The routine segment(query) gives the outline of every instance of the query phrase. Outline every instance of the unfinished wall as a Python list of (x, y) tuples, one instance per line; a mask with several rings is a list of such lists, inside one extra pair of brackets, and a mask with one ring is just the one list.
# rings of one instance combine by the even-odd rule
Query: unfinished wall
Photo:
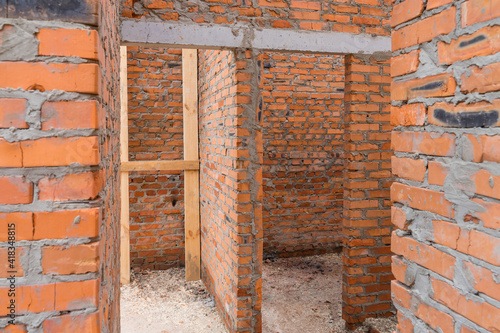
[(155, 21), (159, 20), (185, 23), (207, 23), (234, 27), (235, 24), (249, 25), (259, 28), (337, 31), (352, 33), (361, 33), (381, 35), (389, 35), (390, 31), (389, 22), (390, 2), (381, 0), (358, 0), (347, 3), (343, 1), (300, 1), (270, 0), (248, 1), (221, 0), (215, 1), (204, 0), (196, 2), (186, 3), (182, 1), (166, 0), (151, 1), (143, 0), (136, 1), (130, 0), (123, 0), (122, 17)]
[(320, 254), (341, 249), (341, 229), (343, 198), (343, 148), (344, 68), (343, 56), (319, 54), (307, 54), (268, 52), (260, 56), (263, 118), (264, 165), (263, 174), (263, 205), (264, 257)]
[[(118, 214), (119, 200), (117, 195), (118, 151), (118, 62), (117, 7), (107, 1), (93, 3), (76, 1), (72, 4), (78, 9), (41, 6), (36, 13), (22, 4), (10, 5), (8, 13), (0, 10), (0, 119), (0, 167), (2, 190), (0, 197), (0, 253), (2, 272), (0, 278), (0, 330), (22, 332), (41, 330), (45, 332), (79, 331), (92, 332), (113, 332), (118, 330), (119, 309), (116, 300), (118, 296)], [(8, 307), (15, 300), (17, 317), (14, 324), (9, 323)], [(12, 268), (7, 266), (8, 247), (14, 245), (16, 253)], [(8, 231), (15, 229), (15, 244), (8, 244)], [(9, 295), (11, 286), (15, 284), (15, 296)]]
[(393, 159), (392, 170), (400, 179), (391, 187), (391, 197), (394, 202), (391, 219), (398, 229), (393, 234), (393, 271), (396, 278), (392, 285), (393, 299), (398, 310), (399, 332), (439, 331), (444, 332), (498, 332), (500, 328), (500, 255), (500, 218), (500, 143), (499, 116), (500, 62), (499, 58), (500, 24), (500, 9), (498, 1), (484, 0), (455, 1), (407, 1), (396, 4), (392, 22), (395, 28), (392, 38), (393, 57), (391, 70), (394, 81), (392, 89), (392, 123), (398, 126), (392, 134), (392, 144), (396, 155)]
[[(181, 49), (173, 49), (138, 47), (128, 47), (129, 139), (129, 161), (152, 160), (183, 160), (182, 87)], [(163, 269), (184, 265), (184, 193), (183, 171), (172, 172), (161, 171), (159, 172), (131, 172), (129, 177), (130, 181), (130, 247), (131, 267), (143, 269)]]
[(261, 331), (261, 317), (260, 312), (262, 291), (261, 271), (262, 267), (262, 208), (260, 191), (262, 179), (262, 133), (259, 125), (262, 120), (262, 113), (257, 107), (258, 95), (256, 74), (258, 70), (255, 58), (251, 52), (211, 51), (199, 51), (200, 170), (201, 232), (202, 276), (211, 293), (215, 298), (217, 307), (230, 332), (248, 332)]

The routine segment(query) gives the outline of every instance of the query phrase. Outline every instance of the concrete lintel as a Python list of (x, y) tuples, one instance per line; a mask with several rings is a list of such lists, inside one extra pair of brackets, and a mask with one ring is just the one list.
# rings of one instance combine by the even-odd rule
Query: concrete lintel
[(365, 34), (355, 34), (339, 32), (315, 31), (303, 31), (280, 29), (258, 29), (243, 25), (231, 27), (219, 25), (174, 22), (156, 22), (137, 20), (123, 20), (121, 24), (121, 41), (123, 45), (155, 45), (165, 47), (215, 49), (226, 49), (249, 48), (261, 50), (347, 54), (372, 54), (391, 51), (391, 41), (389, 36), (373, 36)]

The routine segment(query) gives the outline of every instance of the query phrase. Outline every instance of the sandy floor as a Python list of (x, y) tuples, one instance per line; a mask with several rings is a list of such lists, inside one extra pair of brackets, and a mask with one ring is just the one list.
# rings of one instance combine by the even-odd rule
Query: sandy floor
[(320, 256), (301, 257), (278, 259), (273, 262), (267, 260), (263, 270), (263, 304), (262, 308), (263, 318), (263, 332), (278, 333), (298, 332), (317, 333), (333, 332), (335, 321), (341, 318), (341, 258), (337, 253)]
[(184, 269), (173, 268), (165, 271), (148, 271), (133, 274), (131, 284), (121, 287), (121, 333), (191, 333), (200, 332), (227, 333), (218, 315), (213, 301), (201, 281), (189, 282), (184, 281)]
[[(272, 260), (267, 260), (263, 269), (263, 333), (343, 333), (345, 324), (341, 317), (341, 258), (337, 253), (319, 256), (300, 257)], [(201, 282), (184, 282), (184, 269), (170, 269), (166, 271), (147, 271), (133, 274), (131, 284), (121, 288), (121, 324), (123, 333), (227, 333), (216, 311), (213, 301)], [(395, 322), (385, 319), (372, 321), (381, 333), (392, 333), (395, 329)], [(363, 327), (355, 332), (368, 332), (368, 327)]]

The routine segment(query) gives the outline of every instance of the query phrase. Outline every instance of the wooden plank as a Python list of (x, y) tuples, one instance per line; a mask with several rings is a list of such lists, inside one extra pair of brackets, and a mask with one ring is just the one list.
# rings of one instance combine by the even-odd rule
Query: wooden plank
[(121, 165), (121, 172), (136, 171), (159, 171), (190, 170), (199, 170), (199, 161), (170, 160), (156, 161), (135, 161), (123, 162)]
[(183, 124), (184, 146), (184, 160), (198, 160), (198, 83), (197, 50), (193, 49), (183, 49), (182, 58), (183, 90)]
[[(120, 280), (122, 284), (126, 284), (130, 283), (130, 257), (129, 212), (129, 181), (128, 172), (122, 172), (120, 176), (121, 215), (120, 218), (121, 225), (120, 232)], [(120, 157), (121, 163), (128, 162), (128, 104), (127, 81), (127, 46), (120, 46), (120, 98), (121, 102), (120, 119), (121, 123), (120, 128)]]
[[(182, 56), (183, 92), (183, 127), (184, 149), (184, 161), (199, 160), (198, 143), (198, 62), (196, 49), (183, 49)], [(194, 281), (200, 279), (200, 265), (201, 261), (200, 242), (200, 211), (199, 207), (200, 203), (199, 192), (199, 171), (185, 170), (184, 175), (185, 227), (185, 268), (187, 281)]]

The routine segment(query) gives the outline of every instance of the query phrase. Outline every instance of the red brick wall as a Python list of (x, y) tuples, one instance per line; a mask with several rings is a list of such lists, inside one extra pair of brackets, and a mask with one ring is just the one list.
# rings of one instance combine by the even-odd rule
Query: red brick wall
[(392, 144), (395, 154), (391, 167), (398, 180), (391, 188), (392, 208), (392, 221), (398, 229), (392, 235), (394, 256), (393, 271), (396, 278), (392, 285), (393, 300), (398, 310), (398, 332), (438, 330), (445, 332), (494, 332), (500, 329), (499, 287), (500, 239), (498, 232), (500, 225), (500, 167), (498, 101), (500, 65), (498, 55), (500, 5), (498, 1), (474, 0), (457, 2), (445, 1), (406, 1), (396, 3), (394, 8), (392, 41), (393, 55), (391, 72), (394, 79), (392, 90), (393, 105), (391, 119), (396, 128), (392, 134)]
[(344, 93), (344, 61), (342, 56), (329, 55), (268, 52), (261, 58), (264, 162), (263, 177), (263, 193), (264, 256), (280, 256), (309, 255), (334, 251), (341, 246), (341, 221), (343, 198), (343, 125)]
[(363, 33), (381, 35), (389, 35), (390, 31), (389, 20), (390, 2), (382, 0), (358, 0), (350, 2), (329, 0), (325, 1), (309, 1), (261, 0), (257, 1), (205, 0), (194, 3), (186, 3), (169, 0), (146, 1), (122, 0), (123, 6), (122, 16), (128, 18), (173, 21), (178, 21), (198, 23), (209, 23), (229, 26), (240, 23), (248, 23), (252, 26), (262, 28), (337, 31), (352, 33)]
[(368, 317), (382, 317), (391, 315), (392, 306), (390, 294), (391, 266), (390, 235), (391, 231), (389, 189), (391, 182), (390, 158), (392, 154), (390, 143), (390, 99), (389, 90), (391, 80), (390, 76), (389, 55), (367, 56), (348, 55), (346, 59), (345, 124), (345, 140), (344, 144), (346, 169), (344, 184), (343, 234), (344, 238), (343, 257), (343, 317), (351, 329)]
[[(182, 94), (181, 49), (173, 49), (138, 47), (128, 47), (129, 136), (129, 161), (152, 160), (174, 160), (183, 159)], [(171, 267), (184, 265), (184, 228), (183, 171), (167, 172), (130, 172), (130, 222), (131, 268), (165, 269)]]
[[(0, 160), (2, 192), (0, 196), (0, 254), (3, 269), (7, 259), (8, 224), (14, 224), (16, 231), (16, 311), (15, 326), (7, 322), (7, 305), (10, 301), (6, 270), (0, 275), (1, 331), (57, 331), (80, 330), (87, 332), (117, 331), (119, 314), (118, 253), (119, 202), (118, 191), (118, 136), (119, 120), (117, 7), (105, 1), (98, 4), (80, 2), (79, 13), (60, 11), (56, 8), (41, 7), (34, 18), (32, 11), (16, 5), (9, 7), (9, 12), (0, 12), (5, 24), (0, 31), (0, 144), (1, 148)], [(37, 20), (51, 18), (51, 22), (11, 20), (18, 17)]]
[(250, 52), (212, 51), (199, 51), (200, 132), (201, 229), (202, 276), (211, 293), (215, 296), (217, 307), (230, 332), (245, 332), (260, 331), (261, 323), (260, 307), (261, 305), (262, 225), (261, 187), (262, 177), (262, 133), (258, 129), (259, 120), (262, 121), (262, 116), (257, 109), (258, 96), (256, 74), (258, 70), (254, 55)]

